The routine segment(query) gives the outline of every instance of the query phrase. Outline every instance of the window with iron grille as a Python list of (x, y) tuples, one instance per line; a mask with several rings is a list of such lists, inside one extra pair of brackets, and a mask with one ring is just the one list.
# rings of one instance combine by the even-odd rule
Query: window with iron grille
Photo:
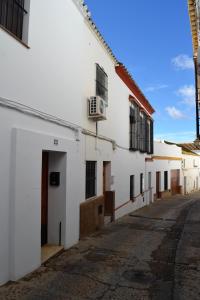
[(107, 75), (101, 67), (97, 64), (96, 65), (96, 95), (99, 96), (108, 104), (108, 79)]
[(135, 195), (134, 188), (134, 183), (135, 185), (134, 180), (134, 175), (130, 175), (130, 200), (133, 201), (134, 201), (134, 193)]
[(86, 161), (86, 199), (92, 197), (96, 195), (96, 161)]
[(132, 102), (130, 106), (129, 121), (129, 149), (132, 151), (136, 151), (138, 150), (143, 153), (147, 152), (149, 154), (153, 154), (153, 121), (147, 116), (145, 112), (141, 110), (137, 104), (133, 103)]
[(22, 40), (23, 28), (24, 15), (28, 13), (27, 12), (24, 7), (24, 4), (25, 0), (0, 0), (0, 25), (4, 27), (9, 31), (15, 35), (17, 37)]

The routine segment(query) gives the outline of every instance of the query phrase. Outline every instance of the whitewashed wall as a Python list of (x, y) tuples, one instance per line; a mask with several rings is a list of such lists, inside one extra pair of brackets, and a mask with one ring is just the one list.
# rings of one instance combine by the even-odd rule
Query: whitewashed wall
[[(170, 177), (171, 170), (180, 170), (180, 185), (184, 184), (183, 183), (183, 179), (181, 175), (181, 165), (182, 149), (179, 147), (175, 145), (170, 145), (166, 144), (163, 142), (159, 142), (155, 141), (154, 144), (154, 157), (159, 156), (160, 158), (161, 159), (156, 158), (151, 162), (147, 162), (147, 172), (151, 172), (152, 174), (152, 178), (153, 194), (157, 193), (156, 192), (156, 172), (160, 172), (161, 176), (160, 189), (160, 191), (164, 191), (164, 171), (168, 171), (168, 189), (171, 189), (171, 175)], [(171, 158), (170, 159), (163, 159), (167, 157)], [(177, 157), (180, 160), (176, 160)], [(175, 158), (174, 161), (172, 158)]]
[[(186, 154), (182, 154), (182, 159), (183, 159), (182, 163), (182, 167), (183, 185), (183, 193), (186, 194), (196, 191), (200, 189), (200, 157), (198, 156), (190, 155)], [(186, 177), (185, 179), (183, 178)]]
[[(129, 103), (128, 98), (131, 92), (124, 84), (116, 74), (114, 61), (97, 38), (72, 0), (60, 0), (59, 5), (56, 1), (43, 0), (30, 1), (29, 23), (27, 41), (29, 49), (24, 46), (0, 28), (0, 102), (11, 100), (8, 105), (12, 105), (17, 102), (29, 107), (29, 113), (21, 113), (16, 110), (0, 106), (0, 118), (3, 125), (0, 129), (1, 146), (0, 151), (1, 156), (0, 181), (1, 198), (0, 207), (0, 285), (11, 279), (15, 280), (33, 270), (40, 265), (40, 236), (41, 166), (42, 150), (62, 152), (66, 154), (66, 189), (62, 187), (62, 194), (66, 192), (65, 211), (65, 235), (62, 239), (66, 249), (78, 241), (79, 235), (79, 204), (85, 200), (85, 160), (97, 160), (97, 195), (102, 195), (102, 169), (103, 161), (111, 161), (111, 173), (113, 177), (112, 189), (116, 191), (116, 208), (129, 201), (129, 189), (130, 175), (135, 175), (135, 194), (139, 195), (139, 179), (140, 173), (145, 173), (145, 154), (129, 152)], [(112, 138), (121, 148), (113, 149), (111, 143), (83, 135), (77, 140), (77, 134), (72, 130), (32, 115), (31, 110), (36, 108), (38, 114), (45, 113), (71, 123), (71, 126), (80, 126), (95, 132), (95, 122), (87, 120), (87, 98), (95, 94), (95, 66), (96, 62), (108, 73), (109, 95), (107, 113), (107, 121), (99, 122), (99, 134)], [(121, 216), (148, 203), (147, 195), (139, 196), (134, 203), (129, 203), (116, 211), (116, 218)], [(55, 239), (54, 230), (54, 222), (48, 225), (53, 228), (49, 239)], [(53, 208), (53, 193), (51, 193), (50, 203)], [(59, 141), (58, 146), (54, 145), (54, 138)], [(60, 214), (61, 209), (57, 207)]]
[(132, 93), (115, 72), (115, 62), (110, 56), (102, 44), (86, 22), (84, 27), (85, 41), (85, 53), (88, 53), (84, 58), (84, 66), (85, 74), (84, 79), (83, 110), (82, 119), (84, 128), (88, 129), (94, 132), (96, 131), (96, 122), (87, 119), (87, 107), (86, 102), (89, 97), (95, 95), (96, 81), (96, 62), (102, 67), (108, 76), (108, 106), (106, 110), (107, 120), (98, 122), (98, 134), (110, 138), (115, 141), (118, 146), (114, 151), (111, 143), (86, 136), (85, 139), (85, 147), (83, 147), (86, 160), (97, 160), (97, 196), (102, 195), (103, 191), (102, 181), (103, 175), (103, 161), (111, 161), (111, 173), (113, 180), (112, 188), (116, 193), (116, 212), (115, 217), (117, 218), (148, 203), (148, 198), (146, 194), (144, 196), (138, 196), (134, 203), (130, 202), (125, 205), (124, 204), (130, 200), (130, 175), (135, 175), (135, 196), (140, 195), (140, 173), (143, 173), (145, 178), (145, 158), (148, 154), (142, 154), (138, 151), (134, 152), (129, 152), (129, 97)]

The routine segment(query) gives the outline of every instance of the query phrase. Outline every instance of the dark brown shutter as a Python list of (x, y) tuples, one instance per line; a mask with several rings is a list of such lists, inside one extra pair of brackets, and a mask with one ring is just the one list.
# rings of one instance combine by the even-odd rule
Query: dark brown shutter
[(154, 121), (150, 120), (150, 154), (153, 154), (154, 149), (153, 148), (153, 134), (154, 136), (153, 132), (154, 134), (153, 126), (153, 122)]

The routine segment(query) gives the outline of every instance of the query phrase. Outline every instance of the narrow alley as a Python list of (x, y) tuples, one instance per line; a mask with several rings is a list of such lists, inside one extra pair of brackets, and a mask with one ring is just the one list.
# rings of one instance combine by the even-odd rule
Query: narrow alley
[(0, 300), (18, 299), (22, 300), (57, 299), (77, 300), (82, 299), (135, 299), (139, 300), (152, 299), (182, 299), (200, 299), (200, 259), (199, 255), (200, 245), (200, 193), (194, 193), (188, 196), (174, 196), (167, 200), (159, 200), (149, 206), (136, 211), (107, 226), (97, 233), (80, 241), (77, 245), (53, 258), (43, 265), (36, 271), (15, 283), (10, 283), (0, 288)]

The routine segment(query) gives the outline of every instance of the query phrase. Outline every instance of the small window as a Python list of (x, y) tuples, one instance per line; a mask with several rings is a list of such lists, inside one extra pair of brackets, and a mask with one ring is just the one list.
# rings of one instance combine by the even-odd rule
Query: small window
[(168, 190), (168, 171), (164, 171), (164, 189), (165, 191)]
[(196, 160), (194, 158), (193, 163), (193, 167), (197, 167), (198, 166)]
[(108, 79), (107, 75), (101, 67), (97, 64), (96, 65), (96, 95), (101, 97), (106, 103), (107, 105), (108, 103)]
[(185, 168), (185, 167), (186, 163), (185, 165), (186, 160), (184, 158), (182, 161), (182, 167)]
[(140, 175), (140, 194), (143, 194), (144, 190), (144, 177), (142, 172)]
[(134, 180), (134, 175), (130, 175), (130, 200), (133, 201), (134, 201), (134, 195), (135, 197), (134, 193), (135, 195), (134, 188), (134, 183), (135, 185)]
[(27, 12), (24, 7), (25, 1), (26, 0), (1, 0), (0, 3), (0, 24), (22, 41), (23, 29), (24, 17), (27, 13)]
[(86, 161), (86, 199), (92, 197), (96, 195), (96, 161)]

